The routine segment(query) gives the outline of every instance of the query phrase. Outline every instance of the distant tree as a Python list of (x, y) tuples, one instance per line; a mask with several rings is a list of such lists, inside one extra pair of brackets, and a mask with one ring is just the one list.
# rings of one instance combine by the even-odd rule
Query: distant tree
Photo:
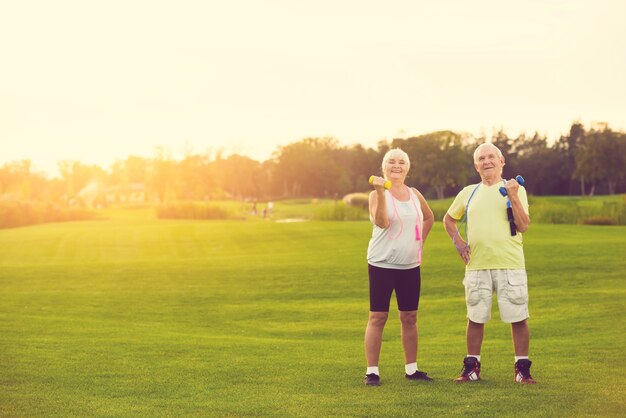
[(129, 156), (128, 159), (116, 161), (111, 167), (109, 178), (109, 183), (117, 185), (126, 185), (132, 183), (140, 183), (144, 184), (147, 182), (148, 170), (150, 163), (146, 158), (134, 156)]
[[(616, 164), (620, 164), (614, 170), (609, 177), (611, 179), (615, 182), (615, 188), (613, 191), (616, 193), (626, 193), (626, 132), (614, 132), (614, 135), (616, 135), (617, 143), (615, 146), (614, 152), (620, 156), (620, 158)], [(609, 189), (611, 192), (611, 188), (610, 184), (611, 180), (607, 179), (609, 183)]]
[(223, 189), (229, 193), (232, 197), (240, 199), (253, 198), (257, 198), (261, 196), (261, 192), (263, 176), (263, 171), (259, 162), (244, 156), (234, 154), (225, 159), (220, 161), (220, 169), (222, 172), (222, 178), (224, 182), (222, 185)]
[(371, 175), (380, 175), (382, 157), (378, 152), (371, 148), (366, 148), (359, 144), (344, 148), (335, 154), (335, 163), (341, 168), (342, 178), (338, 184), (338, 190), (340, 195), (361, 190), (370, 190), (367, 181)]
[(377, 142), (377, 151), (378, 153), (381, 157), (382, 158), (387, 151), (391, 148), (391, 144), (387, 141), (385, 140), (381, 140)]
[(187, 154), (184, 159), (177, 163), (176, 168), (177, 173), (176, 177), (178, 181), (176, 186), (178, 199), (189, 200), (203, 200), (210, 196), (211, 192), (211, 185), (215, 183), (213, 179), (208, 175), (209, 157), (206, 155), (201, 155)]
[[(558, 174), (556, 168), (565, 163), (565, 156), (554, 148), (548, 147), (547, 138), (536, 133), (531, 137), (526, 139), (525, 135), (520, 135), (515, 141), (515, 147), (516, 151), (514, 163), (514, 171), (509, 169), (508, 174), (511, 178), (519, 173), (524, 176), (527, 181), (525, 186), (528, 192), (535, 195), (558, 194), (559, 187), (564, 183), (567, 184), (569, 177), (561, 178)], [(510, 161), (507, 158), (507, 167)]]
[(515, 139), (509, 137), (503, 129), (500, 129), (492, 135), (491, 142), (492, 143), (499, 148), (502, 153), (509, 162), (507, 162), (508, 167), (513, 173), (516, 168), (514, 162), (516, 158), (516, 154)]
[(332, 196), (338, 193), (337, 182), (341, 170), (333, 158), (333, 152), (339, 149), (337, 139), (327, 137), (325, 138), (308, 138), (279, 148), (274, 155), (275, 163), (273, 177), (283, 185), (283, 196), (313, 196), (317, 197)]
[(14, 199), (44, 199), (47, 195), (47, 183), (43, 174), (33, 172), (31, 160), (21, 160), (7, 163), (0, 168), (0, 196), (7, 196)]
[(272, 159), (267, 159), (261, 163), (262, 176), (261, 179), (261, 192), (262, 196), (273, 199), (283, 195), (283, 184), (279, 174), (276, 168), (276, 160)]
[(87, 165), (77, 161), (60, 161), (58, 165), (59, 172), (65, 185), (65, 194), (67, 199), (75, 199), (79, 192), (92, 182), (105, 183), (108, 173), (97, 165)]
[(472, 176), (473, 170), (471, 163), (471, 157), (464, 143), (464, 136), (450, 131), (439, 131), (406, 139), (395, 139), (392, 143), (392, 147), (400, 147), (409, 155), (411, 166), (407, 179), (408, 183), (415, 186), (424, 191), (432, 189), (438, 199), (444, 198), (446, 189), (464, 186)]
[[(576, 169), (576, 156), (578, 149), (584, 141), (585, 133), (585, 129), (582, 123), (578, 121), (574, 121), (571, 126), (568, 136), (561, 136), (559, 140), (555, 145), (555, 148), (565, 156), (564, 164), (556, 167), (560, 177), (566, 177), (569, 179), (567, 190), (563, 190), (563, 194), (574, 194), (576, 184), (577, 176), (574, 174)], [(581, 190), (581, 192), (584, 196), (584, 177), (579, 178)]]
[(571, 124), (568, 134), (561, 136), (551, 147), (547, 138), (536, 133), (530, 138), (523, 134), (511, 139), (501, 128), (489, 138), (485, 135), (477, 138), (449, 131), (433, 132), (414, 137), (378, 141), (376, 148), (367, 148), (359, 144), (343, 147), (333, 138), (307, 138), (277, 148), (270, 159), (261, 162), (236, 154), (225, 157), (220, 149), (213, 154), (197, 155), (188, 151), (179, 162), (161, 147), (152, 159), (134, 156), (114, 163), (108, 172), (97, 166), (84, 164), (77, 161), (62, 161), (58, 163), (60, 178), (49, 179), (41, 173), (35, 173), (29, 160), (10, 162), (0, 167), (0, 197), (14, 199), (71, 201), (91, 191), (89, 184), (94, 182), (123, 189), (132, 184), (144, 184), (146, 199), (163, 202), (174, 199), (199, 200), (222, 198), (253, 199), (289, 197), (340, 197), (349, 192), (370, 190), (366, 181), (371, 174), (380, 175), (383, 155), (392, 147), (402, 147), (409, 155), (412, 163), (406, 184), (417, 187), (428, 196), (440, 198), (455, 194), (465, 185), (479, 180), (473, 166), (473, 152), (477, 145), (488, 140), (500, 148), (507, 159), (503, 174), (507, 179), (521, 173), (527, 180), (526, 187), (530, 194), (574, 194), (580, 186), (580, 193), (626, 193), (626, 133), (611, 130), (606, 123), (594, 123), (588, 131), (578, 120)]
[(147, 178), (148, 196), (154, 196), (157, 202), (161, 203), (172, 200), (177, 198), (176, 190), (176, 186), (178, 182), (177, 176), (176, 163), (169, 152), (162, 148), (157, 148), (156, 154), (155, 158), (151, 160), (147, 168)]
[(599, 157), (601, 159), (603, 168), (603, 182), (607, 187), (606, 191), (610, 194), (614, 194), (619, 190), (625, 190), (626, 176), (626, 134), (613, 131), (607, 125), (606, 129), (593, 134), (598, 135)]
[(575, 157), (576, 167), (574, 173), (574, 177), (581, 180), (581, 194), (585, 194), (585, 181), (590, 185), (589, 196), (594, 194), (598, 183), (603, 183), (607, 185), (607, 193), (614, 194), (619, 183), (623, 181), (624, 177), (624, 168), (626, 161), (626, 155), (624, 154), (623, 135), (614, 132), (606, 126), (599, 130), (593, 129), (586, 134), (579, 145)]
[(0, 196), (3, 196), (13, 194), (17, 197), (19, 196), (19, 185), (28, 174), (30, 171), (30, 166), (31, 164), (29, 160), (24, 160), (22, 161), (18, 161), (7, 163), (0, 168)]

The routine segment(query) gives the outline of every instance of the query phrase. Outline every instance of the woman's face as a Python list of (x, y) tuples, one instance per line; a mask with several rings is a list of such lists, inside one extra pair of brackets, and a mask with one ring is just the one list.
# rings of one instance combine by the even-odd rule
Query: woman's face
[(396, 156), (392, 155), (387, 161), (385, 168), (385, 175), (386, 179), (391, 180), (398, 179), (404, 181), (408, 172), (408, 165), (404, 158), (400, 156)]

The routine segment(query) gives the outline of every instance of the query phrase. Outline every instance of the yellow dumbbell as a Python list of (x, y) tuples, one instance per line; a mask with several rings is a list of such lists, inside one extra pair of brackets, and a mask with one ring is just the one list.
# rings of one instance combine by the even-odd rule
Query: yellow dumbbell
[[(386, 189), (390, 189), (391, 185), (391, 183), (388, 179), (386, 182), (385, 180), (384, 187)], [(371, 176), (369, 179), (369, 183), (370, 185), (374, 183), (373, 182), (375, 178), (375, 176)]]

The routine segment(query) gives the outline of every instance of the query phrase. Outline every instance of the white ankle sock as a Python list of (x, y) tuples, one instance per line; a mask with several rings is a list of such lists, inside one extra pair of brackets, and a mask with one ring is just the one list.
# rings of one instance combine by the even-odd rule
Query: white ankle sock
[(515, 356), (515, 362), (516, 364), (518, 360), (523, 359), (527, 359), (530, 357), (526, 356)]
[(418, 371), (417, 364), (415, 361), (414, 363), (406, 364), (405, 366), (405, 370), (407, 375), (411, 375)]
[(468, 354), (466, 357), (474, 357), (476, 358), (478, 362), (480, 362), (481, 356), (479, 355)]
[(379, 376), (379, 370), (378, 366), (373, 366), (375, 367), (367, 367), (366, 375), (369, 374), (375, 374)]

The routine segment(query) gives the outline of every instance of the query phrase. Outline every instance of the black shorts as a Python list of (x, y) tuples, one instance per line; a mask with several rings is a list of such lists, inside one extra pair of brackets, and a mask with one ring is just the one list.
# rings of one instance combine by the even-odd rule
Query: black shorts
[(368, 264), (370, 299), (370, 311), (375, 312), (389, 312), (391, 294), (395, 290), (398, 307), (398, 311), (417, 311), (419, 304), (421, 281), (420, 266), (405, 270), (381, 268), (373, 266)]

